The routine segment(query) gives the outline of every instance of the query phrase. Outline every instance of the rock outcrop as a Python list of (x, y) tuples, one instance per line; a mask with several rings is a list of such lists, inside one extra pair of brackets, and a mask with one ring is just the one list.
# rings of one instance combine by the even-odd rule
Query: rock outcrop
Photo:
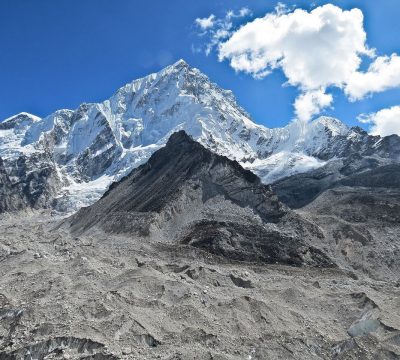
[(148, 162), (135, 170), (119, 182), (113, 184), (100, 200), (90, 207), (82, 209), (70, 219), (72, 232), (80, 233), (97, 226), (110, 233), (127, 233), (133, 236), (157, 236), (167, 242), (173, 241), (179, 244), (188, 244), (234, 260), (255, 261), (296, 265), (306, 264), (320, 266), (333, 266), (331, 262), (318, 248), (309, 246), (305, 240), (321, 236), (319, 229), (302, 219), (279, 201), (269, 186), (262, 184), (260, 179), (251, 172), (242, 168), (238, 163), (227, 158), (213, 153), (191, 138), (185, 132), (181, 131), (172, 135), (166, 146), (152, 155)]

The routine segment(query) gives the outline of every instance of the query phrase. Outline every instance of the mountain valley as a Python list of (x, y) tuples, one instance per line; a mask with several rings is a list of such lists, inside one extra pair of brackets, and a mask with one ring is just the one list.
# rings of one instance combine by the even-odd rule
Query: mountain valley
[(385, 137), (373, 136), (358, 127), (351, 128), (335, 118), (321, 117), (307, 123), (295, 121), (280, 129), (257, 125), (237, 103), (232, 92), (219, 88), (202, 73), (181, 60), (159, 72), (127, 84), (101, 104), (82, 104), (77, 110), (60, 110), (42, 119), (24, 112), (0, 122), (0, 360), (41, 359), (113, 359), (221, 359), (400, 359), (400, 136), (394, 135)]

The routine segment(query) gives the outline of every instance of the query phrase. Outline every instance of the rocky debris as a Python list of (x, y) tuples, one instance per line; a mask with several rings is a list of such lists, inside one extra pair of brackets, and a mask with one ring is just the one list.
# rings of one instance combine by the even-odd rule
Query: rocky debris
[(254, 287), (251, 282), (251, 280), (244, 279), (241, 277), (236, 276), (232, 274), (231, 273), (230, 277), (233, 283), (237, 286), (243, 288), (248, 288), (246, 289), (252, 288)]
[[(321, 228), (325, 236), (317, 244), (324, 243), (323, 247), (329, 256), (337, 260), (340, 267), (360, 271), (370, 276), (385, 279), (397, 280), (400, 269), (397, 259), (400, 253), (400, 245), (398, 240), (400, 236), (400, 168), (399, 164), (388, 158), (397, 156), (398, 148), (395, 144), (392, 149), (388, 149), (388, 144), (395, 140), (391, 138), (380, 142), (382, 147), (378, 155), (361, 148), (354, 152), (349, 152), (348, 156), (332, 161), (319, 169), (289, 177), (279, 181), (272, 186), (281, 201), (292, 208), (298, 209), (298, 213)], [(386, 150), (386, 160), (383, 154)]]
[[(0, 354), (2, 349), (12, 342), (13, 337), (16, 327), (19, 325), (21, 317), (23, 314), (23, 309), (13, 309), (9, 307), (7, 303), (1, 305), (0, 310)], [(2, 299), (6, 299), (4, 295), (2, 295)], [(2, 356), (0, 355), (0, 360)]]
[(348, 334), (352, 337), (356, 337), (368, 334), (377, 331), (380, 325), (380, 324), (379, 320), (373, 318), (369, 318), (369, 314), (367, 314), (352, 324), (348, 330)]
[(8, 360), (31, 359), (43, 360), (48, 359), (78, 359), (82, 360), (86, 359), (111, 360), (117, 360), (119, 357), (105, 353), (105, 345), (88, 339), (83, 339), (72, 337), (54, 337), (44, 341), (43, 341), (9, 352), (0, 352), (0, 360)]
[(334, 345), (332, 349), (330, 358), (335, 359), (351, 360), (366, 359), (398, 360), (399, 356), (399, 353), (386, 348), (380, 348), (377, 340), (371, 337), (367, 337), (360, 339), (356, 340), (355, 338), (343, 340)]
[[(28, 349), (36, 349), (36, 356), (46, 352), (44, 359), (196, 359), (222, 359), (227, 360), (276, 358), (281, 359), (390, 359), (400, 355), (399, 339), (400, 319), (398, 312), (400, 295), (394, 281), (387, 278), (376, 280), (356, 270), (358, 279), (339, 268), (292, 266), (277, 264), (239, 262), (215, 255), (198, 247), (184, 245), (153, 236), (144, 237), (129, 233), (107, 233), (96, 227), (77, 236), (68, 232), (65, 226), (58, 226), (59, 220), (46, 215), (30, 213), (20, 217), (4, 217), (0, 219), (0, 243), (5, 250), (0, 262), (0, 312), (13, 315), (0, 320), (1, 336), (8, 336), (11, 325), (13, 329), (10, 340), (2, 339), (1, 357), (8, 359), (14, 354), (25, 354)], [(367, 312), (381, 324), (377, 330), (351, 337), (347, 331)], [(35, 254), (44, 255), (36, 259)]]
[(305, 264), (316, 266), (334, 266), (333, 262), (316, 246), (310, 247), (304, 239), (319, 236), (318, 229), (311, 224), (303, 220), (278, 201), (269, 186), (263, 185), (258, 177), (249, 171), (242, 168), (238, 163), (227, 158), (213, 153), (181, 131), (172, 135), (166, 146), (153, 154), (149, 161), (118, 182), (113, 184), (100, 200), (90, 207), (82, 209), (69, 220), (73, 233), (80, 233), (97, 226), (109, 233), (126, 233), (138, 236), (162, 236), (167, 243), (174, 239), (176, 243), (194, 246), (233, 260), (288, 264), (297, 266)]
[(190, 232), (182, 239), (182, 243), (194, 246), (234, 260), (285, 264), (289, 265), (298, 266), (305, 264), (325, 267), (334, 266), (334, 263), (321, 251), (316, 248), (305, 246), (299, 238), (287, 236), (278, 231), (270, 231), (261, 226), (244, 224), (210, 221), (203, 221), (195, 224), (190, 227)]
[[(352, 187), (344, 186), (325, 191), (314, 201), (298, 212), (324, 230), (324, 248), (328, 255), (335, 259), (340, 267), (360, 271), (373, 277), (398, 281), (400, 270), (400, 264), (397, 259), (400, 254), (400, 245), (399, 241), (400, 235), (400, 190), (396, 188), (382, 187), (364, 187), (356, 186)], [(393, 182), (398, 181), (394, 177)]]

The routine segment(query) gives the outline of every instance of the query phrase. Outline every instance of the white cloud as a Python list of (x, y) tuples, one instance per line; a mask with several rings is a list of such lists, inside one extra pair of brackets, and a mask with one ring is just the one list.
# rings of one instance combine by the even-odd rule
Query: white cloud
[(251, 12), (249, 8), (243, 7), (245, 8), (241, 8), (239, 11), (238, 17), (242, 17), (247, 16), (251, 14)]
[(359, 116), (358, 120), (363, 123), (367, 123), (372, 125), (370, 131), (374, 135), (386, 136), (394, 134), (400, 135), (400, 106), (393, 106), (393, 107), (381, 110), (375, 113), (365, 115), (365, 114)]
[[(369, 49), (366, 43), (366, 34), (363, 24), (363, 13), (358, 9), (344, 10), (331, 4), (317, 7), (310, 11), (299, 9), (291, 11), (283, 4), (279, 3), (274, 12), (253, 20), (233, 31), (227, 40), (218, 42), (218, 56), (220, 61), (228, 60), (233, 70), (247, 72), (256, 78), (263, 78), (276, 69), (281, 69), (287, 78), (287, 84), (298, 87), (301, 92), (294, 105), (296, 114), (304, 120), (307, 116), (311, 117), (332, 104), (332, 96), (325, 92), (331, 87), (342, 88), (351, 101), (359, 100), (369, 94), (400, 86), (400, 57), (396, 55), (375, 57), (375, 49)], [(364, 73), (359, 70), (363, 57), (369, 57), (374, 59), (368, 70)]]
[(209, 17), (205, 18), (197, 18), (195, 21), (195, 22), (202, 30), (206, 30), (213, 27), (215, 23), (215, 15), (213, 14), (212, 13)]
[(333, 99), (332, 95), (325, 93), (324, 89), (320, 89), (318, 90), (313, 90), (307, 91), (297, 97), (294, 104), (296, 116), (301, 121), (307, 121), (314, 115), (320, 113), (321, 110), (327, 107), (332, 105)]
[[(220, 18), (216, 18), (214, 14), (212, 14), (207, 18), (197, 18), (195, 21), (196, 25), (202, 30), (198, 35), (202, 37), (207, 34), (207, 42), (203, 48), (204, 51), (207, 56), (211, 53), (212, 49), (218, 45), (222, 41), (226, 40), (232, 33), (233, 26), (233, 22), (243, 17), (251, 15), (251, 12), (249, 8), (243, 7), (236, 12), (232, 10), (227, 11), (224, 17)], [(201, 47), (192, 45), (192, 51), (194, 48), (198, 49)]]
[(250, 9), (246, 7), (242, 7), (236, 14), (233, 10), (229, 10), (226, 14), (225, 18), (227, 19), (238, 18), (244, 17), (250, 15), (251, 13)]
[(354, 72), (346, 85), (345, 91), (352, 101), (359, 100), (371, 93), (381, 92), (388, 89), (400, 86), (400, 58), (397, 54), (393, 54), (390, 56), (381, 56), (376, 58), (369, 67), (368, 72)]
[(233, 68), (239, 71), (244, 71), (256, 76), (267, 69), (282, 68), (290, 84), (311, 90), (332, 85), (342, 86), (345, 81), (357, 70), (361, 62), (360, 54), (370, 54), (370, 50), (365, 46), (366, 36), (363, 26), (363, 13), (357, 9), (345, 11), (335, 6), (328, 4), (308, 12), (304, 10), (298, 9), (290, 13), (271, 13), (262, 18), (255, 19), (240, 28), (225, 42), (219, 45), (219, 60), (229, 59)]

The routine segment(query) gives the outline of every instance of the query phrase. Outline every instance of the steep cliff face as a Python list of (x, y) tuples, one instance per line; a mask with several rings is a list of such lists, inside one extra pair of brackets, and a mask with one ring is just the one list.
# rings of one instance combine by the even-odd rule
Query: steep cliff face
[(230, 259), (299, 265), (305, 264), (323, 266), (332, 266), (331, 261), (318, 249), (308, 245), (304, 239), (321, 236), (317, 228), (302, 219), (277, 200), (269, 186), (263, 185), (258, 177), (251, 172), (242, 168), (238, 163), (227, 158), (213, 153), (188, 136), (183, 130), (171, 136), (166, 146), (153, 154), (147, 163), (141, 166), (119, 182), (113, 184), (100, 200), (90, 207), (82, 209), (70, 219), (73, 232), (80, 233), (97, 226), (110, 233), (127, 233), (135, 236), (156, 237), (163, 241), (191, 245)]
[(54, 199), (65, 184), (66, 179), (61, 174), (53, 153), (49, 151), (48, 140), (49, 136), (41, 132), (43, 140), (33, 145), (29, 145), (25, 144), (27, 134), (34, 128), (42, 123), (41, 119), (30, 114), (22, 113), (0, 123), (0, 151), (1, 163), (0, 167), (2, 175), (0, 186), (2, 186), (2, 201), (4, 205), (0, 211), (15, 211), (27, 208), (48, 208), (52, 207)]
[(0, 212), (24, 210), (26, 208), (38, 209), (45, 208), (51, 208), (53, 200), (61, 186), (61, 181), (57, 174), (57, 170), (51, 159), (47, 158), (41, 154), (35, 154), (35, 156), (28, 157), (22, 156), (12, 162), (8, 162), (6, 167), (4, 162), (0, 157), (0, 191), (1, 197)]
[(3, 161), (0, 157), (0, 213), (3, 212), (17, 210), (23, 208), (23, 202), (22, 198), (19, 193), (16, 189), (14, 189), (5, 169)]

